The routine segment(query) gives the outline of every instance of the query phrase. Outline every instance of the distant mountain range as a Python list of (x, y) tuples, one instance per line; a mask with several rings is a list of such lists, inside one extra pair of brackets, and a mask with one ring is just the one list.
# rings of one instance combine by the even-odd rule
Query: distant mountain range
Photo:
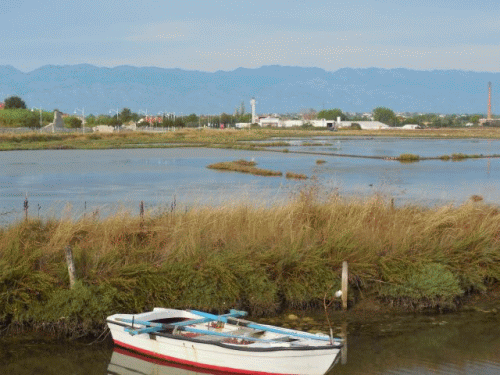
[(306, 108), (322, 109), (339, 108), (348, 112), (367, 112), (378, 106), (388, 107), (397, 112), (481, 113), (487, 112), (487, 82), (493, 82), (493, 112), (499, 100), (500, 73), (490, 73), (448, 70), (420, 71), (399, 68), (395, 69), (368, 68), (364, 69), (345, 68), (332, 72), (317, 68), (310, 68), (279, 66), (265, 66), (255, 69), (239, 68), (231, 72), (219, 71), (213, 73), (151, 67), (120, 66), (113, 68), (104, 68), (85, 64), (64, 66), (45, 66), (25, 74), (11, 66), (0, 66), (0, 100), (12, 95), (19, 95), (31, 107), (41, 107), (48, 110), (58, 109), (71, 114), (76, 108), (85, 109), (85, 114), (109, 113), (110, 109), (120, 109), (127, 107), (136, 112), (140, 110), (153, 114), (163, 112), (214, 114), (223, 112), (232, 113), (243, 101), (248, 112), (251, 98), (256, 97), (258, 113), (278, 113), (297, 112)]

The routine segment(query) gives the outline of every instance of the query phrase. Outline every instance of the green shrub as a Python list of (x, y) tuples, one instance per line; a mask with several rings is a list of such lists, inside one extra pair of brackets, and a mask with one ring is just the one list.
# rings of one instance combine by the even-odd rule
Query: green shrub
[(404, 303), (408, 301), (412, 304), (418, 303), (428, 307), (437, 307), (435, 306), (447, 307), (451, 306), (454, 299), (462, 295), (464, 292), (460, 287), (459, 279), (445, 266), (439, 263), (431, 263), (422, 265), (392, 265), (392, 267), (387, 267), (385, 277), (389, 282), (383, 283), (380, 288), (380, 295), (389, 298), (399, 300)]
[(25, 109), (5, 109), (0, 111), (0, 127), (39, 127), (39, 113), (35, 112)]

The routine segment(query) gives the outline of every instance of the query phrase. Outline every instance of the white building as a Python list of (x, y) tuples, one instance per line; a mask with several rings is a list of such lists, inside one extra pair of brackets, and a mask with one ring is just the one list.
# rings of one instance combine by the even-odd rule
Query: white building
[(282, 126), (285, 127), (299, 127), (304, 125), (304, 121), (302, 120), (286, 120), (282, 121)]
[(269, 126), (274, 127), (281, 127), (281, 120), (277, 117), (264, 117), (266, 118), (261, 118), (258, 120), (261, 127), (265, 127)]
[(406, 124), (401, 127), (401, 129), (409, 130), (413, 130), (420, 129), (421, 127), (420, 125), (416, 124)]
[(378, 121), (341, 121), (336, 123), (339, 128), (342, 128), (349, 127), (353, 124), (359, 124), (362, 130), (374, 130), (389, 129), (391, 128), (387, 125)]
[(251, 127), (251, 123), (235, 123), (235, 127), (240, 129), (245, 128), (249, 128)]

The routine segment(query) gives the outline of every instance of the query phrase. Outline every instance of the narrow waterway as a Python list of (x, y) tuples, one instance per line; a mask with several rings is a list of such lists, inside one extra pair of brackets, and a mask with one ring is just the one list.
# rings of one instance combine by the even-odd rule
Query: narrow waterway
[[(359, 321), (346, 324), (336, 321), (334, 329), (339, 334), (347, 327), (347, 349), (329, 373), (333, 375), (421, 375), (435, 374), (462, 375), (468, 374), (481, 375), (500, 374), (500, 313), (493, 309), (476, 312), (464, 312), (452, 314), (432, 315), (374, 316), (372, 321)], [(59, 341), (40, 336), (0, 338), (0, 373), (16, 375), (108, 374), (119, 375), (148, 374), (191, 375), (208, 373), (203, 371), (155, 360), (113, 347), (109, 336), (104, 342), (91, 344), (87, 342), (75, 341)], [(297, 328), (327, 328), (326, 323), (319, 313), (311, 323), (310, 316), (303, 320), (302, 313), (296, 312), (300, 319), (287, 323)]]

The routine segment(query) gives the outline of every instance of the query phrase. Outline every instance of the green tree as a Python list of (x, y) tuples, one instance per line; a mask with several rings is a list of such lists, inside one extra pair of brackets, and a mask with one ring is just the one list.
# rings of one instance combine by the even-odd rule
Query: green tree
[(246, 123), (250, 123), (251, 121), (251, 117), (252, 117), (250, 113), (245, 113), (247, 114), (240, 115), (238, 118), (237, 117), (235, 122)]
[(90, 126), (94, 126), (96, 123), (96, 119), (95, 115), (91, 114), (86, 117), (86, 125)]
[(185, 117), (184, 118), (185, 122), (188, 123), (197, 123), (198, 121), (198, 116), (194, 113), (193, 113)]
[(233, 123), (233, 116), (230, 115), (226, 113), (222, 113), (220, 116), (220, 122), (222, 125), (223, 123), (225, 127), (227, 127), (231, 124)]
[(82, 125), (82, 120), (79, 118), (75, 116), (69, 116), (71, 117), (66, 117), (64, 120), (65, 125), (71, 128), (80, 128)]
[(472, 123), (477, 125), (479, 121), (479, 119), (482, 117), (479, 115), (472, 115), (471, 117), (470, 115), (469, 121), (472, 122)]
[(338, 117), (341, 117), (341, 121), (345, 121), (347, 117), (346, 116), (340, 109), (336, 108), (335, 109), (323, 110), (318, 112), (317, 114), (317, 118), (320, 119), (333, 120), (337, 120)]
[(373, 116), (375, 121), (379, 121), (388, 125), (392, 126), (396, 125), (397, 121), (396, 115), (395, 114), (391, 109), (384, 107), (378, 107), (373, 110)]
[(137, 121), (139, 117), (139, 115), (138, 114), (131, 111), (130, 108), (123, 108), (118, 116), (122, 123), (125, 123), (131, 121)]
[(174, 122), (174, 126), (177, 127), (184, 127), (185, 125), (184, 119), (180, 117), (177, 117)]
[(5, 109), (26, 109), (26, 105), (25, 103), (20, 97), (16, 96), (13, 96), (6, 98), (4, 102), (5, 106)]
[(165, 127), (173, 127), (175, 125), (173, 119), (168, 117), (165, 117), (160, 124), (160, 126)]

